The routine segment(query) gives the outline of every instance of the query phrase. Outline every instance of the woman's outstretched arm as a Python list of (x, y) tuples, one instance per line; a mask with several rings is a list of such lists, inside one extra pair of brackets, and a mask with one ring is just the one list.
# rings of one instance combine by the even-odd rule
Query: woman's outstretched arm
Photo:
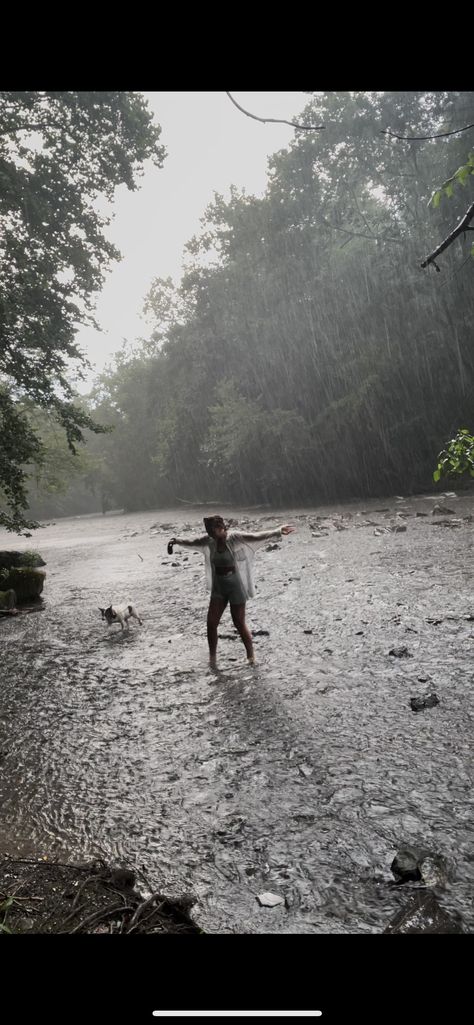
[(199, 537), (191, 538), (171, 538), (169, 543), (172, 545), (177, 545), (189, 547), (195, 547), (197, 548), (204, 547), (208, 544), (210, 540), (209, 536), (206, 534)]
[(271, 530), (250, 533), (237, 531), (234, 533), (238, 534), (239, 538), (245, 542), (262, 542), (279, 536), (286, 535), (294, 531), (296, 529), (291, 525), (283, 525), (283, 526), (270, 529)]

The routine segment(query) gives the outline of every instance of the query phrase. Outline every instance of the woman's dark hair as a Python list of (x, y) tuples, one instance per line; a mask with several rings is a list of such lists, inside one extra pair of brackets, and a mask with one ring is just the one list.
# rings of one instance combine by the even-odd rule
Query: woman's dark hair
[(210, 517), (205, 517), (203, 521), (207, 534), (212, 537), (215, 527), (225, 527), (225, 523), (223, 517), (219, 515), (215, 515)]

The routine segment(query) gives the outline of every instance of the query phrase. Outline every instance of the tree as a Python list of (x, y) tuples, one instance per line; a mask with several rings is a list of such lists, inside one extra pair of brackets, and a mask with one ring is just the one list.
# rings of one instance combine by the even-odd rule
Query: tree
[(135, 190), (145, 160), (150, 159), (160, 168), (166, 152), (158, 141), (162, 129), (152, 123), (152, 115), (140, 94), (120, 92), (0, 92), (0, 429), (3, 447), (0, 458), (0, 525), (17, 532), (37, 525), (26, 518), (28, 465), (41, 462), (44, 447), (31, 422), (26, 419), (22, 403), (26, 398), (51, 414), (63, 429), (71, 452), (84, 440), (84, 427), (98, 433), (104, 429), (74, 402), (75, 392), (68, 378), (73, 365), (79, 375), (86, 362), (74, 339), (80, 323), (92, 322), (93, 298), (103, 283), (105, 270), (121, 255), (103, 234), (109, 219), (98, 211), (98, 200), (111, 201), (119, 184)]

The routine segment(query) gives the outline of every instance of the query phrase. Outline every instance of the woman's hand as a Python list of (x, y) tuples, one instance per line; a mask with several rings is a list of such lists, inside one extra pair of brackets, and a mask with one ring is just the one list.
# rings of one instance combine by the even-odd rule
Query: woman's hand
[(281, 527), (281, 531), (282, 535), (287, 535), (290, 533), (295, 531), (295, 527), (291, 525), (285, 525)]

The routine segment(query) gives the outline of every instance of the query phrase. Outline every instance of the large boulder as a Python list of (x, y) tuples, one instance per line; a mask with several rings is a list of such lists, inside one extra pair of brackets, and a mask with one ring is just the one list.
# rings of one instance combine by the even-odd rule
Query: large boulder
[(8, 610), (13, 609), (16, 605), (17, 601), (17, 597), (13, 588), (8, 590), (0, 590), (0, 610)]
[(45, 562), (37, 552), (29, 550), (21, 552), (10, 550), (0, 551), (0, 569), (9, 569), (12, 567), (28, 567), (35, 568), (45, 566)]
[(38, 597), (42, 593), (46, 572), (38, 568), (47, 565), (38, 552), (28, 550), (21, 552), (10, 550), (2, 550), (0, 554), (0, 587), (3, 592), (15, 591), (15, 604), (25, 602)]
[(39, 597), (43, 589), (44, 581), (46, 575), (45, 571), (39, 569), (27, 567), (13, 567), (2, 581), (2, 587), (6, 590), (12, 589), (16, 592), (17, 603), (24, 602)]

